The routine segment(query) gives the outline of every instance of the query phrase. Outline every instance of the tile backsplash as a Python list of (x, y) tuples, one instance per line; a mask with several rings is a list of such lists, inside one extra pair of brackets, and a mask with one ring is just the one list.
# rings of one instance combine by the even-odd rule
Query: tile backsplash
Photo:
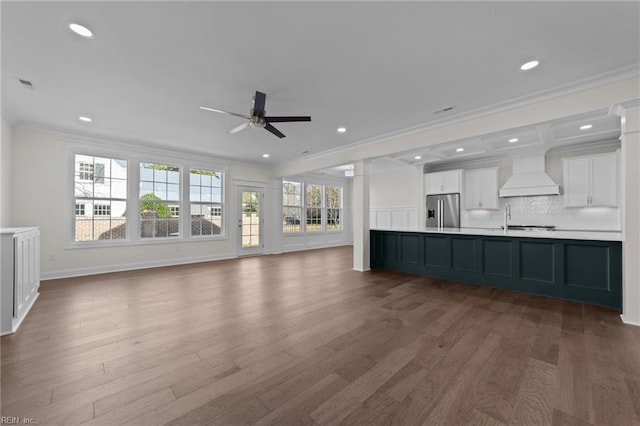
[(497, 228), (503, 224), (505, 206), (508, 202), (511, 206), (511, 215), (510, 224), (527, 225), (553, 225), (559, 230), (588, 230), (621, 231), (621, 214), (619, 208), (603, 207), (571, 208), (564, 208), (564, 199), (562, 195), (556, 196), (550, 195), (548, 196), (500, 198), (500, 210), (467, 210), (461, 209), (461, 223), (462, 227)]

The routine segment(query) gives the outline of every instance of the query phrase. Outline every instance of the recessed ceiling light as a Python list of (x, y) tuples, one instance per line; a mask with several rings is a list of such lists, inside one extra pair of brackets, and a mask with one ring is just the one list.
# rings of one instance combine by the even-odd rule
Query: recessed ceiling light
[(85, 27), (79, 24), (74, 23), (70, 23), (69, 26), (70, 30), (79, 35), (86, 38), (91, 38), (94, 36), (93, 35), (92, 31)]
[(344, 171), (345, 177), (353, 177), (354, 175), (354, 170), (346, 170)]
[(262, 157), (265, 158), (269, 158), (270, 156), (271, 155), (264, 153), (266, 154), (262, 154)]
[(585, 130), (589, 129), (593, 127), (592, 124), (586, 124), (579, 127), (580, 130)]
[(514, 143), (518, 142), (519, 139), (517, 138), (512, 138), (507, 141), (510, 143)]
[(463, 152), (464, 150), (464, 148), (458, 148), (457, 147), (456, 152)]
[(92, 122), (92, 119), (89, 117), (83, 116), (78, 117), (79, 120), (85, 122)]
[(344, 133), (348, 130), (344, 127), (338, 127), (337, 130), (338, 133)]
[(524, 65), (521, 65), (520, 69), (526, 71), (526, 70), (530, 70), (538, 66), (540, 61), (534, 60), (523, 64)]
[(423, 158), (419, 155), (415, 156), (414, 157), (415, 160), (419, 160)]

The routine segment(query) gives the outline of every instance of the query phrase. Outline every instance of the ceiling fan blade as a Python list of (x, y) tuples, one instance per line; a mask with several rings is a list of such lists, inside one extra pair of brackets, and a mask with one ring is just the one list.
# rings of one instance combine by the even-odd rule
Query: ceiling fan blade
[(285, 135), (269, 123), (266, 123), (265, 127), (263, 128), (268, 131), (280, 138), (282, 138), (286, 137)]
[(250, 117), (249, 116), (237, 113), (212, 108), (204, 106), (200, 106), (200, 109), (214, 112), (226, 114), (239, 117), (241, 118), (250, 119)]
[[(256, 91), (254, 99), (254, 115), (264, 115), (266, 98), (266, 94), (258, 91)], [(259, 114), (260, 111), (263, 114)]]
[(266, 122), (310, 122), (312, 117), (308, 116), (276, 116), (274, 117), (265, 117)]
[(229, 134), (234, 134), (243, 130), (250, 126), (248, 122), (246, 123), (244, 123), (228, 131)]

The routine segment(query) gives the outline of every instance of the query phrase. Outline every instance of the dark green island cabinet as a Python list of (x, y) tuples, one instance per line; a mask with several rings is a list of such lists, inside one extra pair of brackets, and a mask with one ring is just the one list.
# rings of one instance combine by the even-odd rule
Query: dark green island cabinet
[(577, 301), (621, 309), (622, 301), (622, 250), (620, 241), (610, 241), (544, 238), (515, 237), (507, 235), (468, 235), (463, 233), (421, 232), (411, 232), (371, 230), (371, 268), (387, 269), (472, 283)]

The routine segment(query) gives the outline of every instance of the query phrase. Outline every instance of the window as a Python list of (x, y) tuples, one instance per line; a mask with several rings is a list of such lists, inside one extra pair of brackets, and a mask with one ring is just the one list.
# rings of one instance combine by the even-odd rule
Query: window
[(191, 236), (201, 236), (220, 235), (222, 230), (222, 172), (209, 170), (197, 169), (190, 169), (189, 195), (191, 218)]
[[(126, 219), (125, 215), (127, 194), (127, 161), (118, 159), (106, 158), (83, 155), (75, 155), (74, 197), (76, 218), (75, 219), (75, 241), (91, 241), (121, 239), (126, 238)], [(91, 215), (85, 215), (88, 211)]]
[(180, 237), (180, 218), (172, 216), (169, 204), (180, 204), (180, 168), (172, 165), (149, 163), (140, 163), (140, 237), (144, 239), (149, 238)]
[(94, 206), (94, 216), (110, 216), (111, 214), (111, 206), (109, 205), (97, 204), (95, 205)]
[(81, 180), (87, 180), (92, 181), (93, 179), (93, 175), (94, 167), (93, 163), (79, 162), (77, 166), (78, 170), (78, 179)]
[(172, 217), (179, 217), (180, 206), (179, 208), (179, 206), (171, 205), (173, 206), (169, 206), (169, 209)]
[(325, 190), (326, 202), (326, 230), (338, 230), (342, 228), (341, 222), (342, 212), (342, 187), (330, 186), (326, 186)]
[(99, 162), (93, 163), (83, 162), (78, 163), (78, 176), (79, 180), (88, 181), (94, 181), (97, 183), (104, 183), (105, 171), (105, 164)]
[(342, 221), (343, 213), (343, 187), (336, 185), (326, 185), (301, 181), (283, 180), (283, 233), (304, 232), (316, 233), (330, 231), (338, 231), (343, 229)]
[(308, 184), (306, 190), (306, 231), (322, 231), (322, 220), (323, 190), (323, 186), (314, 184)]
[(283, 232), (286, 233), (301, 232), (302, 208), (302, 182), (288, 181), (284, 180), (283, 183)]

